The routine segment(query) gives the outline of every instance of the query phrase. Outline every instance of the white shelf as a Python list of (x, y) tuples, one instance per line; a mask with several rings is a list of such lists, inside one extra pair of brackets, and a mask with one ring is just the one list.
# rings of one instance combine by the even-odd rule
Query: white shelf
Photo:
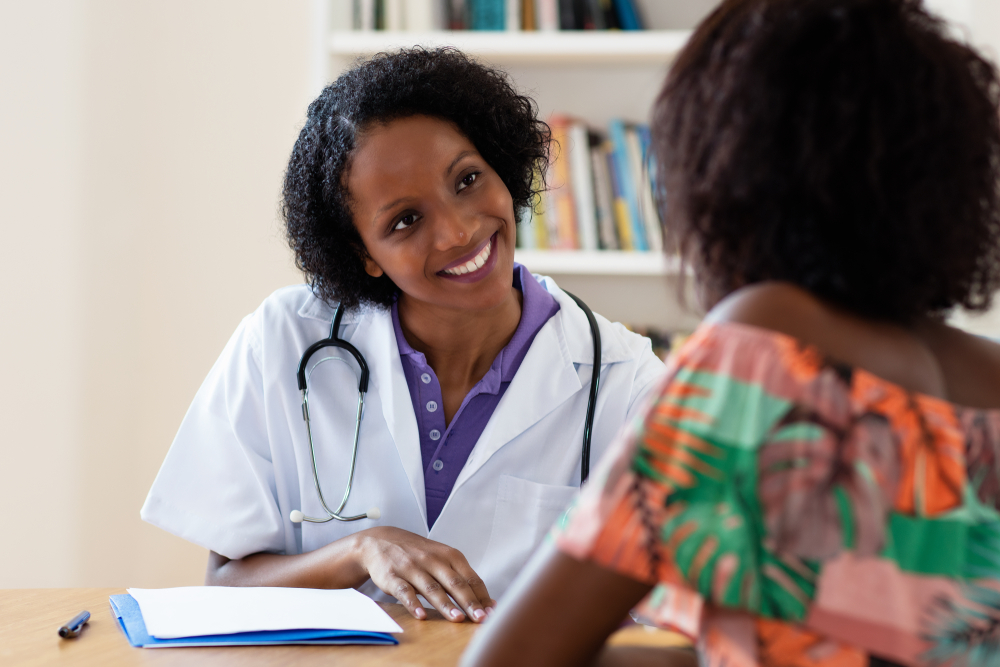
[(592, 251), (545, 251), (516, 249), (514, 259), (534, 273), (562, 275), (609, 275), (632, 276), (656, 276), (677, 275), (681, 272), (679, 258), (666, 256), (658, 252), (613, 251), (608, 250)]
[(330, 33), (329, 50), (333, 56), (352, 57), (417, 45), (432, 47), (453, 46), (467, 53), (499, 63), (625, 64), (662, 64), (670, 60), (685, 44), (690, 34), (688, 30), (656, 30), (652, 31), (572, 31), (536, 32), (447, 31), (425, 32), (341, 31)]

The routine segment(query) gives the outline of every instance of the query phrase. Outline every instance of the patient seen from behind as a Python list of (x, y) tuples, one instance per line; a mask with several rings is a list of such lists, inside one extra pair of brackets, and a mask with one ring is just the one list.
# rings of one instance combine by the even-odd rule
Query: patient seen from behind
[[(652, 132), (659, 169), (659, 197), (667, 232), (691, 269), (709, 315), (672, 361), (644, 416), (628, 427), (539, 554), (530, 563), (465, 655), (465, 665), (690, 664), (736, 667), (838, 667), (1000, 664), (1000, 346), (946, 325), (952, 310), (986, 311), (1000, 286), (1000, 82), (994, 64), (958, 40), (916, 0), (727, 0), (700, 25), (673, 65), (653, 111)], [(643, 622), (687, 635), (697, 650), (608, 649), (603, 644), (631, 610)]]

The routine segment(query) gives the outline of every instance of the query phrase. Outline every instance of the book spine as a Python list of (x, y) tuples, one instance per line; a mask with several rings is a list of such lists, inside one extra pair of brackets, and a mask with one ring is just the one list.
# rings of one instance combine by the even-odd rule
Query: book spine
[(476, 30), (498, 31), (504, 29), (505, 5), (505, 0), (470, 0), (469, 7), (469, 12), (471, 15), (471, 29)]
[(367, 31), (371, 31), (375, 29), (375, 0), (355, 0), (354, 5), (354, 25), (356, 30)]
[(522, 29), (522, 0), (506, 0), (505, 7), (505, 12), (504, 29), (508, 31), (518, 31)]
[(640, 190), (642, 211), (646, 225), (647, 237), (651, 250), (659, 252), (663, 251), (663, 235), (660, 214), (654, 197), (655, 177), (655, 171), (650, 149), (651, 138), (648, 126), (637, 126), (636, 132), (643, 168), (643, 177)]
[(604, 29), (620, 29), (620, 24), (618, 20), (616, 11), (613, 0), (597, 0), (600, 6), (602, 16), (603, 16)]
[(558, 0), (559, 20), (559, 30), (574, 30), (576, 27), (576, 20), (574, 4), (574, 0)]
[(555, 217), (556, 247), (563, 249), (576, 249), (580, 247), (577, 234), (576, 213), (573, 199), (568, 152), (570, 142), (569, 138), (568, 125), (565, 119), (551, 119), (550, 123), (553, 142), (559, 146), (560, 153), (550, 166), (551, 179), (549, 192), (551, 205), (547, 212)]
[(638, 210), (638, 196), (637, 185), (639, 176), (633, 171), (629, 154), (629, 145), (626, 136), (626, 131), (623, 121), (615, 119), (610, 122), (609, 133), (614, 149), (615, 162), (618, 168), (618, 177), (623, 199), (628, 208), (629, 217), (631, 224), (631, 233), (632, 243), (635, 250), (644, 251), (649, 249), (644, 230), (644, 226)]
[(630, 170), (635, 187), (634, 215), (640, 224), (648, 250), (657, 251), (662, 250), (662, 245), (656, 242), (659, 236), (655, 221), (651, 217), (654, 213), (650, 197), (648, 174), (645, 168), (644, 154), (637, 129), (629, 126), (625, 131), (626, 146), (629, 159)]
[(612, 0), (615, 8), (618, 21), (622, 30), (640, 30), (641, 27), (635, 5), (633, 4), (632, 0)]
[(583, 123), (575, 122), (568, 128), (570, 173), (574, 199), (579, 245), (584, 250), (598, 250), (598, 232), (595, 211), (595, 200), (587, 128)]
[(613, 196), (613, 213), (618, 233), (619, 245), (622, 250), (635, 250), (632, 239), (632, 226), (629, 216), (628, 208), (623, 196), (621, 187), (618, 162), (615, 156), (614, 148), (610, 141), (606, 143), (605, 151)]
[(606, 29), (605, 20), (605, 14), (601, 0), (587, 0), (587, 3), (590, 19), (593, 23), (593, 29), (598, 30), (602, 30)]
[(572, 0), (574, 9), (575, 29), (584, 30), (594, 30), (594, 22), (590, 11), (589, 0)]
[(536, 31), (537, 29), (536, 0), (522, 0), (522, 30), (527, 31)]
[(600, 249), (615, 250), (619, 249), (613, 209), (613, 192), (608, 171), (608, 160), (607, 155), (601, 146), (594, 146), (590, 150), (593, 178), (593, 186), (595, 194), (595, 210), (599, 232)]
[(536, 9), (536, 26), (538, 30), (545, 31), (555, 31), (559, 29), (559, 16), (557, 0), (534, 0)]
[(385, 29), (389, 31), (401, 31), (405, 29), (404, 20), (404, 9), (403, 4), (404, 0), (384, 0)]
[(467, 26), (467, 21), (466, 0), (443, 0), (446, 2), (447, 24), (448, 28), (452, 30), (464, 30)]
[(405, 29), (409, 31), (418, 32), (427, 32), (431, 31), (435, 28), (436, 22), (435, 17), (434, 0), (403, 0), (405, 11)]

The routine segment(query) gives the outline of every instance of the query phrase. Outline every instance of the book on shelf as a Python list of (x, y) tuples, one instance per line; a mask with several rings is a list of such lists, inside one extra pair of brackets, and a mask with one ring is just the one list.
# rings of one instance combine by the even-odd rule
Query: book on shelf
[(653, 194), (655, 172), (649, 152), (648, 128), (615, 120), (609, 124), (607, 135), (588, 127), (583, 121), (564, 115), (554, 115), (549, 122), (552, 133), (552, 149), (550, 163), (543, 179), (539, 173), (535, 175), (534, 187), (545, 186), (534, 206), (521, 215), (521, 227), (518, 232), (518, 247), (525, 249), (552, 250), (614, 250), (661, 251), (663, 247), (661, 226)]
[(590, 30), (645, 30), (645, 23), (635, 0), (351, 0), (352, 24), (355, 30), (426, 31), (446, 29), (455, 30), (527, 31)]

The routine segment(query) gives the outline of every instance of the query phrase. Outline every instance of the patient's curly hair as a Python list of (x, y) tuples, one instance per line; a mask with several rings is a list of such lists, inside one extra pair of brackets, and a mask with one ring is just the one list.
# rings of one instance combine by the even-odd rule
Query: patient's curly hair
[(658, 192), (667, 232), (703, 284), (719, 297), (747, 284), (768, 280), (786, 280), (862, 316), (904, 323), (958, 306), (975, 311), (987, 310), (1000, 283), (1000, 129), (998, 76), (995, 67), (972, 48), (947, 36), (947, 26), (926, 12), (918, 0), (727, 0), (700, 25), (672, 68), (654, 109), (652, 129), (659, 166)]
[(532, 173), (537, 169), (543, 172), (547, 162), (550, 134), (548, 126), (537, 118), (537, 108), (531, 99), (518, 93), (505, 73), (476, 62), (455, 49), (413, 49), (375, 55), (344, 72), (309, 106), (306, 122), (293, 148), (284, 181), (282, 210), (289, 244), (295, 253), (297, 266), (303, 271), (317, 295), (330, 303), (339, 302), (349, 309), (364, 304), (387, 306), (392, 303), (398, 288), (386, 275), (374, 279), (363, 270), (366, 251), (352, 220), (346, 174), (360, 134), (373, 126), (413, 115), (426, 115), (452, 122), (473, 144), (488, 164), (496, 171), (512, 196), (515, 212), (527, 207), (538, 193), (532, 187)]

